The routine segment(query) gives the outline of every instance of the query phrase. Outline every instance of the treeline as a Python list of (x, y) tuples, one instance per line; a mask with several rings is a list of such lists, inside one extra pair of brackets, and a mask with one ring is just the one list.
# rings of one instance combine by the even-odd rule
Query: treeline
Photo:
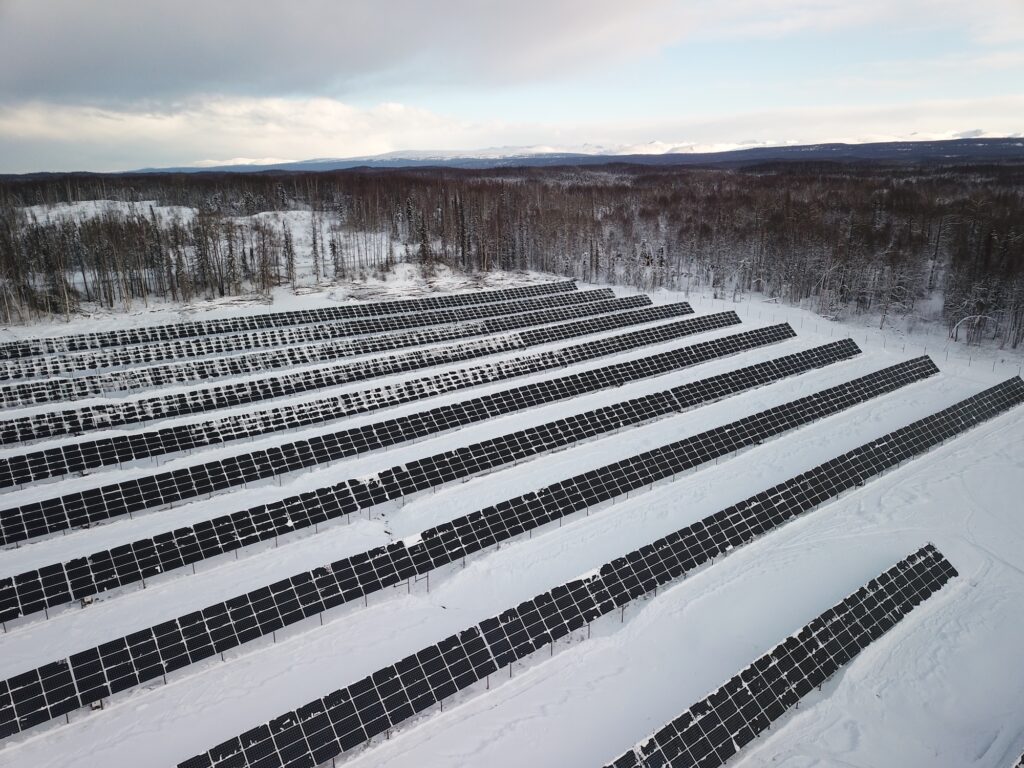
[[(654, 288), (710, 288), (723, 297), (758, 291), (787, 302), (806, 305), (829, 317), (872, 312), (883, 326), (899, 316), (922, 316), (940, 310), (950, 330), (969, 342), (991, 337), (1016, 348), (1024, 339), (1024, 167), (1012, 165), (907, 169), (865, 165), (787, 163), (733, 170), (614, 167), (557, 169), (350, 171), (315, 174), (201, 174), (122, 176), (72, 176), (8, 181), (0, 187), (0, 310), (8, 323), (52, 312), (71, 315), (82, 300), (113, 306), (156, 297), (174, 299), (270, 291), (274, 286), (322, 281), (387, 269), (398, 259), (416, 260), (427, 270), (440, 263), (467, 270), (541, 270), (584, 279)], [(130, 214), (105, 213), (86, 220), (32, 219), (26, 207), (98, 199), (139, 203)], [(257, 213), (306, 211), (301, 232), (292, 232), (287, 224)], [(176, 218), (156, 214), (143, 201), (194, 209), (194, 216)]]
[(272, 288), (282, 285), (300, 286), (302, 267), (310, 269), (309, 279), (315, 283), (347, 277), (353, 268), (364, 275), (367, 266), (387, 272), (395, 258), (382, 236), (341, 228), (322, 212), (308, 212), (302, 232), (295, 232), (287, 221), (277, 222), (262, 218), (240, 219), (211, 208), (170, 214), (153, 203), (119, 207), (99, 205), (87, 214), (42, 216), (18, 206), (0, 207), (0, 317), (6, 324), (56, 314), (68, 317), (84, 302), (127, 309), (154, 298), (188, 302), (194, 298), (251, 294), (269, 295)]

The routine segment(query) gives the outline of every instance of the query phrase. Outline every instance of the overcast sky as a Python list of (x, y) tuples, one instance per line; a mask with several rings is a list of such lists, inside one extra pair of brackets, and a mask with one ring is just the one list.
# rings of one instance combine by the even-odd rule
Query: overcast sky
[(653, 143), (723, 147), (743, 144), (1018, 134), (1024, 131), (1024, 2), (1020, 0), (424, 0), (161, 0), (0, 0), (0, 173), (45, 170), (112, 170), (250, 159), (298, 159), (359, 156), (408, 149), (460, 149), (539, 145), (571, 149), (586, 144), (616, 148)]

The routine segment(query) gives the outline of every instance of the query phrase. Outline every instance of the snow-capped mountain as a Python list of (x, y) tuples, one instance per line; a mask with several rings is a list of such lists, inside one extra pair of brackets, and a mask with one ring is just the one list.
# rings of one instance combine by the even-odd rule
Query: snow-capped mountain
[(1024, 162), (1024, 140), (1021, 136), (938, 139), (916, 135), (910, 140), (893, 140), (870, 142), (805, 144), (753, 141), (736, 144), (708, 144), (654, 141), (629, 145), (586, 144), (574, 146), (544, 145), (494, 147), (475, 150), (399, 150), (378, 155), (289, 161), (272, 158), (238, 158), (225, 162), (205, 160), (189, 166), (142, 169), (138, 172), (182, 172), (325, 171), (358, 168), (388, 168), (440, 166), (482, 169), (521, 166), (578, 166), (611, 164), (740, 167), (765, 163), (795, 161), (831, 162), (946, 163), (967, 161), (1002, 162)]

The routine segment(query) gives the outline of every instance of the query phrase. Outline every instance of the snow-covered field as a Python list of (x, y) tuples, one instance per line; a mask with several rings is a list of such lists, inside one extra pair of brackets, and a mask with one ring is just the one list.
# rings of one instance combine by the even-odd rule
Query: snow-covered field
[[(176, 507), (0, 551), (0, 578), (414, 459), (776, 357), (851, 335), (864, 353), (850, 360), (517, 464), (342, 522), (295, 535), (163, 576), (143, 588), (118, 591), (85, 608), (67, 608), (12, 624), (0, 640), (0, 680), (352, 553), (400, 539), (503, 499), (720, 425), (927, 352), (942, 373), (586, 514), (578, 514), (431, 575), (430, 581), (371, 595), (366, 604), (348, 605), (241, 648), (107, 700), (102, 711), (81, 710), (0, 743), (0, 768), (134, 768), (170, 766), (623, 554), (905, 424), (934, 412), (1017, 373), (1020, 360), (994, 351), (979, 359), (954, 347), (948, 358), (940, 336), (880, 334), (753, 298), (737, 304), (661, 291), (655, 302), (689, 300), (699, 314), (736, 309), (744, 325), (541, 374), (534, 379), (552, 378), (763, 325), (789, 321), (798, 338), (680, 371), (492, 420), (422, 441)], [(1010, 767), (1024, 749), (1024, 447), (1024, 409), (1017, 408), (754, 542), (675, 584), (594, 623), (591, 636), (579, 633), (491, 677), (337, 763), (355, 768), (599, 766), (640, 741), (815, 616), (908, 553), (931, 541), (961, 573), (729, 763), (735, 766)], [(0, 340), (324, 305), (352, 299), (343, 286), (263, 305), (174, 308), (4, 331)], [(379, 298), (535, 282), (542, 275), (441, 276), (430, 285), (404, 264), (398, 280), (378, 287)], [(303, 436), (374, 422), (513, 387), (522, 379), (457, 392), (302, 431)], [(189, 465), (296, 439), (293, 431), (197, 451), (166, 466)], [(94, 476), (8, 491), (3, 508), (98, 483)], [(97, 471), (105, 482), (152, 470), (151, 463)], [(341, 388), (355, 390), (424, 375), (416, 372)]]

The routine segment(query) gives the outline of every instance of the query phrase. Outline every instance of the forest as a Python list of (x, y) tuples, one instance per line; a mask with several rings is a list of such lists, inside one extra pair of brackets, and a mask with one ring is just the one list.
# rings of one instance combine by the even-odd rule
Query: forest
[[(737, 299), (752, 291), (835, 318), (870, 312), (881, 325), (938, 312), (953, 336), (966, 344), (987, 340), (1015, 349), (1024, 341), (1024, 166), (1013, 164), (902, 167), (873, 164), (787, 162), (741, 168), (694, 168), (607, 166), (576, 168), (357, 170), (315, 173), (92, 175), (9, 177), (0, 182), (0, 323), (13, 324), (51, 316), (71, 317), (87, 305), (124, 309), (152, 300), (180, 301), (234, 295), (269, 294), (277, 286), (301, 286), (384, 274), (398, 261), (416, 262), (428, 275), (439, 263), (461, 270), (538, 270), (595, 282), (627, 284), (642, 288), (703, 289)], [(54, 205), (90, 200), (116, 200), (137, 205), (76, 218), (40, 215)], [(266, 214), (304, 212), (300, 218)]]

